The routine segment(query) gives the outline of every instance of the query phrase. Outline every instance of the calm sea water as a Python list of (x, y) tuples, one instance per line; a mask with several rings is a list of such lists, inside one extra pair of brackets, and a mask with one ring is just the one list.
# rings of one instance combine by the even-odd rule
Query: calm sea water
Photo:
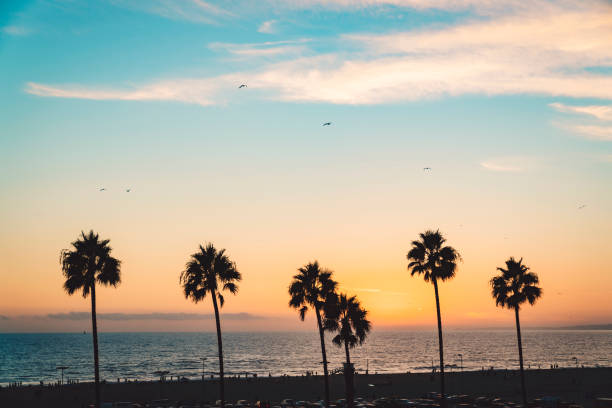
[[(166, 370), (171, 374), (200, 379), (203, 370), (201, 357), (205, 358), (204, 371), (210, 373), (217, 369), (216, 333), (100, 333), (99, 338), (101, 378), (115, 382), (118, 377), (144, 380), (156, 378), (155, 371)], [(93, 380), (92, 338), (90, 334), (0, 334), (0, 384), (4, 385), (16, 381), (31, 383), (57, 381), (59, 377), (57, 366), (69, 366), (64, 377), (86, 381)], [(318, 334), (314, 331), (303, 333), (227, 333), (223, 335), (226, 372), (230, 375), (248, 373), (263, 375), (301, 375), (307, 371), (322, 372)], [(612, 366), (612, 331), (565, 331), (527, 330), (523, 333), (525, 364), (534, 368), (557, 364), (562, 367), (573, 367), (577, 357), (579, 366)], [(365, 345), (354, 350), (351, 357), (358, 371), (365, 371), (367, 366), (370, 372), (387, 373), (431, 371), (438, 358), (437, 335), (436, 331), (424, 332), (373, 332)], [(463, 356), (463, 369), (476, 370), (483, 367), (506, 368), (518, 368), (515, 330), (497, 330), (493, 331), (446, 331), (445, 336), (445, 363), (456, 365), (455, 371), (461, 366), (460, 352)], [(341, 368), (344, 357), (343, 350), (329, 343), (327, 347), (330, 369)]]

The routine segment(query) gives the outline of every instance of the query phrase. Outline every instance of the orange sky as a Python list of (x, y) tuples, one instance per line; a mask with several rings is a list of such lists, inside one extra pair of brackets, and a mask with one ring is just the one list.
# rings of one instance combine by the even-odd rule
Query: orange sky
[[(199, 243), (212, 238), (217, 247), (225, 247), (243, 275), (239, 295), (228, 297), (223, 313), (247, 312), (263, 318), (249, 321), (225, 321), (227, 330), (311, 330), (314, 322), (300, 323), (295, 312), (287, 307), (287, 287), (296, 268), (313, 259), (332, 269), (343, 290), (358, 295), (368, 310), (375, 327), (434, 326), (435, 306), (432, 286), (407, 274), (405, 255), (411, 239), (426, 228), (437, 225), (429, 222), (435, 211), (426, 212), (422, 224), (407, 220), (392, 222), (402, 208), (396, 204), (388, 213), (362, 212), (354, 218), (338, 209), (316, 218), (313, 211), (306, 215), (313, 221), (308, 226), (286, 212), (275, 216), (227, 218), (228, 226), (210, 216), (208, 223), (198, 217), (178, 223), (184, 216), (178, 213), (148, 224), (146, 210), (132, 213), (134, 218), (127, 222), (122, 213), (134, 210), (128, 207), (95, 216), (102, 236), (111, 238), (114, 255), (122, 260), (122, 284), (116, 289), (101, 289), (98, 296), (99, 313), (212, 312), (209, 299), (197, 305), (184, 299), (177, 281), (183, 265)], [(444, 222), (440, 227), (450, 243), (464, 256), (455, 279), (440, 285), (443, 323), (449, 327), (511, 326), (514, 322), (510, 312), (496, 308), (489, 294), (488, 280), (508, 256), (522, 257), (540, 277), (545, 296), (533, 307), (526, 307), (521, 316), (525, 325), (540, 326), (608, 322), (612, 315), (611, 293), (612, 279), (604, 253), (611, 253), (607, 232), (592, 213), (575, 219), (566, 218), (563, 227), (554, 221), (559, 215), (553, 210), (534, 219), (537, 229), (518, 224), (510, 212), (505, 220), (474, 214), (465, 216), (462, 224)], [(87, 214), (81, 214), (64, 226), (47, 221), (27, 234), (9, 226), (10, 234), (1, 234), (2, 284), (0, 295), (0, 315), (11, 317), (12, 323), (0, 322), (5, 331), (19, 327), (19, 320), (46, 330), (65, 327), (70, 330), (90, 327), (87, 320), (72, 324), (24, 319), (24, 316), (89, 310), (89, 300), (64, 294), (58, 258), (61, 249), (77, 236), (76, 223), (86, 224)], [(191, 330), (212, 329), (212, 321), (172, 321), (101, 322), (102, 330)], [(26, 221), (18, 218), (12, 221), (14, 226), (37, 222), (36, 218)], [(492, 227), (505, 233), (485, 235)], [(321, 235), (320, 230), (329, 223), (334, 225)]]

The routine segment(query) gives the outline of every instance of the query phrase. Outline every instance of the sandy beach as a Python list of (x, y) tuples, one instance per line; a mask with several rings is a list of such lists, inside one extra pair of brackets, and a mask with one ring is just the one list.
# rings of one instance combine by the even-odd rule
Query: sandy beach
[[(593, 407), (597, 397), (612, 397), (612, 368), (587, 368), (567, 369), (528, 370), (527, 375), (527, 385), (530, 400), (545, 396), (559, 396), (565, 401), (578, 403), (586, 407)], [(285, 398), (297, 400), (320, 400), (323, 394), (323, 382), (320, 376), (303, 377), (227, 378), (226, 383), (227, 402), (243, 399), (250, 401), (265, 400), (277, 402)], [(108, 382), (102, 386), (102, 401), (122, 401), (143, 402), (161, 398), (188, 401), (215, 401), (218, 397), (218, 385), (216, 381), (207, 380), (203, 385), (201, 381), (178, 382), (174, 381), (158, 382), (138, 382), (126, 383)], [(62, 386), (26, 386), (10, 389), (5, 387), (0, 390), (0, 407), (82, 407), (93, 400), (93, 383), (82, 383)], [(520, 402), (520, 383), (518, 371), (477, 371), (447, 374), (447, 385), (449, 394), (467, 394), (475, 396), (496, 396), (509, 401)], [(438, 390), (438, 379), (428, 374), (357, 375), (355, 381), (356, 395), (368, 398), (388, 396), (416, 398)], [(344, 384), (342, 375), (332, 375), (331, 380), (332, 399), (344, 398)]]

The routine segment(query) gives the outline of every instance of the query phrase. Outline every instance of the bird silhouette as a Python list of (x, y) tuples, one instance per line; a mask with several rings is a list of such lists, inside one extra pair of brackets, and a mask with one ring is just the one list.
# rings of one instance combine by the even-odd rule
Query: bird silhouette
[(588, 205), (584, 204), (581, 204), (583, 205), (578, 206), (578, 210), (580, 210), (586, 207)]
[(329, 126), (333, 123), (330, 122), (326, 122), (321, 126)]
[(237, 88), (242, 89), (240, 88), (245, 88), (248, 86), (246, 84), (242, 84)]

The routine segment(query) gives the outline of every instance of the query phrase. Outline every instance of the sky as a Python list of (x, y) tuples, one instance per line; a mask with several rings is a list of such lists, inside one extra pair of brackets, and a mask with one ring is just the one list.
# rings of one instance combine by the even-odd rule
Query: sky
[(94, 230), (111, 241), (114, 256), (122, 261), (122, 283), (116, 288), (100, 288), (97, 299), (101, 331), (214, 331), (210, 298), (196, 305), (185, 299), (178, 278), (191, 254), (208, 241), (226, 250), (244, 276), (237, 296), (228, 295), (222, 313), (224, 330), (315, 330), (312, 316), (302, 323), (288, 304), (287, 288), (298, 267), (315, 260), (333, 271), (342, 291), (357, 295), (367, 309), (375, 329), (434, 329), (436, 322), (433, 286), (407, 272), (406, 253), (422, 231), (438, 228), (463, 257), (454, 280), (440, 284), (443, 325), (448, 328), (513, 327), (513, 312), (496, 308), (487, 282), (510, 255), (521, 259), (539, 275), (544, 294), (535, 306), (522, 309), (523, 325), (533, 327), (611, 322), (612, 182), (612, 5), (609, 1), (373, 0), (277, 0), (216, 2), (200, 0), (101, 0), (86, 2), (67, 0), (6, 1), (0, 6), (0, 332), (90, 330), (89, 299), (65, 294), (58, 256), (83, 231)]

